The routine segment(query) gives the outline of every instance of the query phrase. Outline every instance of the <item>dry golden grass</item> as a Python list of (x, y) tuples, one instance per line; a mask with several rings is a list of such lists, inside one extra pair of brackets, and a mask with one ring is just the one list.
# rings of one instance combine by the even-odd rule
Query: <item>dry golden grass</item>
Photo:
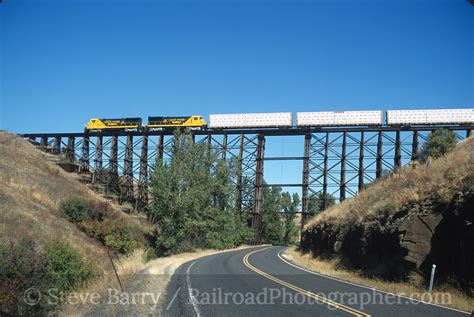
[(422, 200), (432, 193), (452, 188), (462, 183), (467, 176), (474, 174), (474, 160), (473, 156), (474, 146), (474, 136), (462, 142), (451, 152), (445, 157), (430, 161), (426, 164), (415, 164), (403, 167), (386, 178), (379, 180), (353, 198), (347, 200), (330, 208), (324, 212), (319, 214), (309, 221), (305, 228), (309, 228), (315, 225), (323, 223), (339, 224), (348, 223), (360, 223), (374, 216), (378, 216), (384, 213), (395, 213), (397, 209), (409, 203)]
[(139, 228), (144, 227), (136, 219), (115, 208), (59, 167), (46, 159), (49, 155), (38, 150), (28, 142), (16, 136), (0, 131), (0, 241), (4, 242), (15, 241), (23, 237), (31, 237), (40, 249), (47, 242), (55, 238), (67, 241), (83, 255), (85, 259), (90, 260), (100, 272), (110, 270), (110, 265), (106, 250), (99, 242), (89, 237), (74, 225), (68, 222), (58, 209), (58, 205), (61, 200), (74, 195), (83, 197), (94, 204), (106, 207), (108, 213), (115, 218), (130, 223)]
[[(142, 249), (137, 249), (131, 253), (118, 259), (113, 257), (114, 264), (121, 283), (126, 286), (133, 279), (135, 274), (144, 268), (146, 260), (146, 252)], [(86, 287), (75, 292), (79, 296), (86, 298), (86, 295), (96, 293), (100, 294), (102, 298), (107, 298), (106, 294), (108, 289), (113, 289), (120, 290), (120, 285), (115, 274), (112, 270), (112, 265), (109, 258), (106, 263), (109, 267), (109, 271), (103, 274)], [(94, 308), (94, 306), (91, 302), (87, 302), (84, 304), (69, 304), (67, 303), (57, 312), (59, 316), (84, 316)], [(113, 315), (111, 309), (113, 309), (113, 305), (106, 305), (105, 307), (108, 315)]]
[[(411, 297), (417, 299), (422, 299), (423, 294), (427, 291), (420, 279), (414, 276), (409, 283), (405, 282), (390, 282), (375, 278), (369, 278), (365, 277), (358, 271), (347, 270), (342, 266), (337, 258), (330, 259), (330, 260), (315, 258), (310, 253), (303, 255), (294, 247), (286, 249), (283, 255), (284, 258), (297, 265), (308, 270), (324, 275), (372, 288), (388, 292)], [(439, 304), (446, 304), (451, 307), (469, 312), (474, 311), (474, 298), (469, 297), (465, 294), (453, 288), (446, 286), (441, 286), (433, 289), (433, 302)], [(446, 294), (450, 294), (450, 303), (442, 303), (442, 299), (446, 299)]]

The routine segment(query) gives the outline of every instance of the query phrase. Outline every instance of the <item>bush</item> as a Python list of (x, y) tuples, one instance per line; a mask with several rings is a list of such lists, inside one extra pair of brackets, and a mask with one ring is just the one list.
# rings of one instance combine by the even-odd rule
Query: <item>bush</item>
[(232, 248), (238, 245), (243, 241), (249, 241), (253, 235), (251, 230), (244, 222), (241, 218), (242, 214), (235, 212), (222, 212), (216, 210), (212, 222), (207, 222), (207, 229), (204, 238), (204, 242), (207, 247), (220, 250), (225, 249)]
[(101, 221), (105, 219), (106, 213), (101, 210), (108, 211), (108, 204), (104, 203), (100, 204), (96, 203), (91, 203), (81, 197), (72, 196), (67, 199), (60, 202), (60, 209), (67, 217), (70, 222), (75, 223), (79, 223), (88, 219)]
[(124, 253), (128, 253), (137, 248), (144, 243), (144, 239), (139, 232), (137, 232), (133, 226), (129, 224), (110, 219), (105, 219), (104, 221), (94, 220), (83, 221), (79, 226), (81, 230), (82, 230), (89, 236), (99, 240), (105, 245), (116, 251)]
[(45, 302), (40, 302), (38, 305), (32, 306), (27, 305), (23, 299), (23, 295), (26, 290), (33, 287), (42, 292), (47, 290), (49, 284), (44, 259), (37, 251), (33, 240), (23, 239), (14, 244), (0, 244), (0, 289), (9, 291), (7, 292), (1, 292), (0, 305), (2, 312), (18, 315), (39, 315), (44, 314), (49, 310)]
[(76, 196), (72, 196), (66, 200), (61, 201), (59, 208), (67, 217), (69, 221), (73, 223), (77, 223), (81, 222), (86, 219), (89, 210), (89, 206), (88, 202), (84, 199)]
[[(0, 244), (0, 289), (5, 290), (0, 297), (0, 306), (3, 312), (14, 315), (45, 315), (54, 310), (59, 303), (56, 297), (52, 297), (51, 289), (55, 289), (53, 295), (73, 290), (83, 285), (96, 275), (91, 265), (83, 261), (81, 255), (67, 244), (56, 240), (47, 245), (42, 252), (35, 247), (35, 240), (23, 239), (15, 243)], [(39, 300), (33, 305), (28, 305), (26, 299), (32, 301)], [(26, 298), (25, 296), (28, 290), (32, 290)], [(36, 292), (42, 295), (38, 297)]]
[(45, 248), (44, 255), (48, 274), (51, 280), (52, 288), (55, 288), (58, 292), (69, 291), (82, 286), (89, 280), (95, 277), (95, 274), (91, 263), (84, 262), (80, 254), (66, 243), (59, 240), (55, 240)]
[(455, 147), (457, 142), (457, 136), (455, 132), (445, 129), (439, 129), (429, 134), (429, 139), (423, 146), (421, 153), (421, 158), (426, 161), (429, 157), (433, 158), (437, 158), (445, 155)]
[(134, 226), (128, 223), (119, 222), (118, 220), (107, 218), (109, 207), (108, 203), (90, 203), (80, 197), (74, 196), (60, 202), (60, 210), (68, 217), (69, 221), (77, 224), (79, 228), (89, 236), (99, 240), (108, 247), (119, 252), (127, 253), (137, 248), (141, 245), (145, 243), (142, 233)]

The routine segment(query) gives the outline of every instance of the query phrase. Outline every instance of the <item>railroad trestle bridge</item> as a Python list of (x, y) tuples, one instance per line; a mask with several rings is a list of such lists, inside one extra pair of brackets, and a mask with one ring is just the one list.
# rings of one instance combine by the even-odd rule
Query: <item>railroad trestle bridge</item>
[[(191, 131), (195, 142), (204, 142), (223, 159), (235, 158), (238, 163), (238, 175), (234, 181), (236, 193), (236, 207), (241, 211), (252, 215), (252, 227), (255, 231), (255, 242), (260, 241), (263, 186), (297, 187), (301, 188), (301, 203), (302, 225), (306, 223), (308, 219), (315, 211), (309, 202), (311, 195), (321, 195), (323, 207), (327, 207), (326, 194), (334, 195), (340, 201), (356, 195), (369, 183), (381, 177), (388, 171), (392, 171), (412, 161), (418, 160), (421, 144), (428, 139), (429, 133), (442, 127), (456, 132), (459, 140), (470, 137), (474, 124), (443, 126), (437, 125), (396, 127), (392, 126), (366, 127), (298, 128), (266, 129), (227, 129), (196, 131)], [(20, 134), (34, 144), (55, 154), (63, 154), (66, 161), (79, 164), (78, 173), (90, 172), (92, 176), (92, 182), (104, 182), (109, 190), (118, 194), (121, 201), (131, 202), (137, 210), (146, 210), (151, 200), (148, 184), (150, 171), (157, 160), (169, 160), (173, 154), (173, 131), (141, 131), (137, 132), (110, 131), (90, 133), (44, 133)], [(264, 161), (300, 160), (302, 164), (301, 182), (289, 184), (265, 183)], [(304, 139), (302, 152), (294, 156), (265, 156), (265, 142), (267, 138), (297, 136)]]

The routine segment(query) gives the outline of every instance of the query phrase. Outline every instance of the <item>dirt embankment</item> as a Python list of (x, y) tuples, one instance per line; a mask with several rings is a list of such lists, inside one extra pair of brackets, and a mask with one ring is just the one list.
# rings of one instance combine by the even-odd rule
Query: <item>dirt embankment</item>
[(437, 280), (441, 282), (449, 279), (458, 283), (466, 290), (472, 290), (474, 279), (474, 195), (474, 137), (459, 144), (454, 151), (447, 156), (424, 164), (417, 164), (406, 167), (385, 179), (377, 181), (356, 197), (338, 205), (315, 217), (306, 227), (302, 235), (301, 248), (303, 252), (312, 251), (315, 255), (328, 258), (339, 257), (345, 266), (360, 270), (367, 275), (403, 281), (411, 271), (417, 271), (428, 277), (433, 263), (437, 265)]

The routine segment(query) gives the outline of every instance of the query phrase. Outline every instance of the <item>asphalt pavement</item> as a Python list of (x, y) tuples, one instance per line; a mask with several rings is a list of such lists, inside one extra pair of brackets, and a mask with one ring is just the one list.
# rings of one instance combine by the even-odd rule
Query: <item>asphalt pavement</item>
[(312, 273), (285, 260), (280, 254), (286, 247), (257, 247), (221, 253), (200, 258), (184, 264), (174, 274), (167, 288), (163, 312), (164, 316), (333, 316), (422, 316), (465, 317), (471, 314), (441, 306), (429, 304), (383, 292)]

